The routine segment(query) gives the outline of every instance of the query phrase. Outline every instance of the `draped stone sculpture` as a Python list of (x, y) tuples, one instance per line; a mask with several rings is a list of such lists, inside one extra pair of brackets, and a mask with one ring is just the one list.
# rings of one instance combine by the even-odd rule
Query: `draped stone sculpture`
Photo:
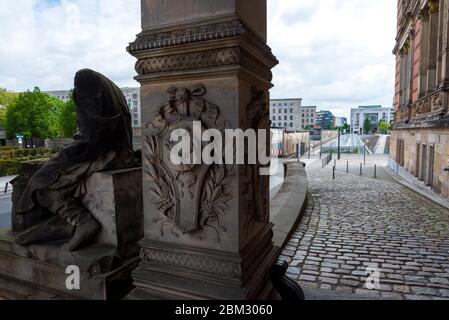
[(86, 180), (96, 172), (134, 167), (138, 162), (134, 156), (132, 141), (131, 116), (124, 96), (120, 89), (111, 81), (104, 76), (94, 71), (85, 69), (78, 72), (75, 77), (75, 89), (73, 95), (77, 110), (78, 120), (78, 132), (73, 143), (63, 149), (32, 176), (14, 208), (16, 219), (22, 220), (21, 227), (14, 230), (17, 234), (16, 241), (19, 245), (27, 246), (48, 241), (68, 239), (63, 249), (74, 251), (88, 244), (102, 227), (85, 206), (81, 199), (86, 193)]

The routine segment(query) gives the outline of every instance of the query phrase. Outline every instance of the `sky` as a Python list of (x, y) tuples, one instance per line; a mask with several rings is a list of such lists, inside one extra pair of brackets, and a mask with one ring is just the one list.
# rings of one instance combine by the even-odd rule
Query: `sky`
[[(349, 116), (350, 108), (365, 105), (377, 104), (385, 106), (392, 106), (394, 90), (394, 58), (392, 54), (396, 32), (396, 0), (268, 0), (268, 43), (281, 63), (274, 69), (272, 98), (303, 98), (303, 105), (316, 105), (322, 110), (330, 110), (337, 116)], [(135, 59), (126, 52), (126, 47), (140, 31), (140, 0), (0, 0), (0, 86), (13, 91), (23, 91), (38, 86), (43, 90), (70, 89), (73, 85), (73, 77), (77, 70), (88, 67), (103, 73), (121, 86), (139, 86), (133, 79)]]

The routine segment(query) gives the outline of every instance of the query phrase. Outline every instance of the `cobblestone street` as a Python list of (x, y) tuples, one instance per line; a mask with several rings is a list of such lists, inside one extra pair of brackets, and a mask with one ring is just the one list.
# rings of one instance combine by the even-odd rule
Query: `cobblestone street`
[[(449, 299), (449, 210), (435, 203), (421, 195), (395, 182), (337, 172), (336, 180), (332, 180), (332, 172), (329, 168), (321, 169), (321, 162), (316, 162), (307, 167), (310, 186), (310, 198), (308, 208), (297, 231), (282, 254), (289, 263), (288, 275), (299, 282), (302, 286), (315, 289), (332, 290), (341, 293), (385, 299)], [(367, 268), (374, 265), (380, 269), (380, 290), (370, 290), (366, 289)]]

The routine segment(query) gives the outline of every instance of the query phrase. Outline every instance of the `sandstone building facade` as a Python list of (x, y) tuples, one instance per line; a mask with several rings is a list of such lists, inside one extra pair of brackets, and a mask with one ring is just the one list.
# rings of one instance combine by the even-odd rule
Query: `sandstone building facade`
[(407, 179), (423, 186), (427, 186), (445, 198), (449, 198), (449, 115), (448, 111), (449, 101), (449, 0), (398, 0), (398, 33), (394, 50), (396, 58), (395, 111), (394, 128), (391, 139), (390, 158), (390, 167)]

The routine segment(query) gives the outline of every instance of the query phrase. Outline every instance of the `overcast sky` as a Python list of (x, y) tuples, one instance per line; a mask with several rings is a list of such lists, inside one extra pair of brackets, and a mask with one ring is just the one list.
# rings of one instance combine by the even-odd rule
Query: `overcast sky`
[[(269, 44), (281, 63), (274, 70), (274, 87), (271, 93), (273, 98), (303, 98), (303, 105), (318, 105), (321, 109), (331, 110), (338, 116), (348, 116), (350, 107), (368, 104), (392, 105), (394, 86), (394, 58), (391, 52), (394, 45), (396, 18), (396, 0), (269, 0)], [(43, 90), (67, 89), (72, 87), (74, 73), (79, 69), (87, 67), (100, 71), (122, 86), (138, 86), (134, 79), (134, 58), (128, 55), (125, 48), (140, 30), (140, 0), (0, 0), (0, 87), (17, 91), (31, 89), (37, 85)]]

